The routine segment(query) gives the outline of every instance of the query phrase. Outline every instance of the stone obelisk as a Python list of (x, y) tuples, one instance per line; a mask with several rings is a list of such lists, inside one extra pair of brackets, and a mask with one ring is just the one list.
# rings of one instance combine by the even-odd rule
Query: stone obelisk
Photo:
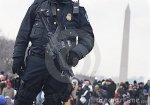
[(129, 40), (130, 26), (130, 8), (129, 3), (128, 5), (125, 12), (125, 16), (124, 27), (123, 35), (122, 50), (121, 57), (120, 72), (119, 81), (122, 82), (123, 82), (127, 81), (128, 77), (128, 64), (129, 50)]

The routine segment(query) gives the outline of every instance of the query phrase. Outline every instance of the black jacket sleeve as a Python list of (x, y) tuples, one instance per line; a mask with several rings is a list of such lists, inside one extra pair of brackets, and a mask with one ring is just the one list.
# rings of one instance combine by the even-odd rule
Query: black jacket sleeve
[(28, 46), (29, 40), (30, 40), (29, 36), (32, 29), (33, 23), (34, 25), (35, 13), (36, 9), (38, 5), (33, 3), (29, 8), (21, 24), (16, 40), (14, 48), (13, 58), (18, 57), (24, 57), (25, 55), (26, 50)]
[(79, 59), (81, 59), (87, 55), (92, 49), (94, 45), (94, 36), (92, 28), (87, 18), (87, 15), (85, 10), (84, 7), (80, 7), (79, 18), (79, 30), (81, 31), (76, 31), (79, 36), (78, 39), (78, 45), (74, 48), (70, 51), (72, 51), (76, 53), (78, 55)]

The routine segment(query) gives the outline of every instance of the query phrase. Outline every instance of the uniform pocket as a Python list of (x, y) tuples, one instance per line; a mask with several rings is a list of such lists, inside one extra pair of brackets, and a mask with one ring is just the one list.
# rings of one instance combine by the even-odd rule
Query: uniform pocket
[(43, 31), (43, 29), (38, 27), (36, 27), (34, 31), (34, 35), (42, 35)]
[(32, 38), (30, 39), (35, 38), (41, 38), (43, 34), (44, 30), (44, 26), (43, 28), (39, 23), (35, 23), (35, 24), (32, 29), (30, 37)]
[(77, 23), (73, 21), (66, 21), (66, 28), (69, 29), (73, 29), (77, 28)]

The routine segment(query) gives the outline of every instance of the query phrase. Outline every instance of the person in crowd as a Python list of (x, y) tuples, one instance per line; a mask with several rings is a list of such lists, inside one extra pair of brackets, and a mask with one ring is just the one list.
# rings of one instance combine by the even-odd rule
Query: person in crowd
[(128, 81), (125, 82), (125, 87), (124, 87), (126, 92), (128, 92), (129, 87), (130, 85)]
[(130, 98), (130, 105), (137, 105), (137, 101), (136, 103), (137, 97), (137, 89), (135, 85), (130, 85), (128, 91)]
[(147, 83), (146, 83), (143, 90), (143, 95), (142, 100), (143, 100), (141, 104), (142, 105), (147, 105), (147, 103), (149, 92), (149, 87)]
[(121, 83), (117, 91), (116, 90), (117, 93), (116, 98), (119, 99), (115, 101), (117, 101), (117, 105), (123, 105), (124, 101), (123, 100), (125, 95), (126, 97), (125, 84), (123, 83)]
[(12, 83), (11, 82), (7, 82), (7, 84), (5, 88), (3, 89), (2, 94), (4, 96), (9, 96), (12, 100), (14, 97), (14, 89), (12, 87)]
[(138, 103), (141, 105), (145, 103), (145, 97), (143, 93), (144, 87), (144, 83), (143, 82), (139, 82), (138, 84), (137, 95), (138, 99)]
[(82, 84), (83, 86), (82, 82), (79, 81), (77, 91), (76, 93), (77, 97), (76, 105), (80, 104), (79, 103), (79, 99), (81, 98), (82, 92)]
[(108, 93), (108, 99), (110, 104), (114, 104), (113, 101), (114, 103), (114, 98), (115, 94), (116, 86), (115, 82), (111, 79), (106, 79), (106, 80), (103, 86), (103, 89), (107, 91)]
[(79, 93), (78, 96), (79, 96), (78, 99), (78, 105), (88, 105), (90, 97), (90, 92), (91, 94), (89, 86), (90, 84), (90, 80), (84, 80), (84, 82), (82, 88), (78, 93)]
[(108, 103), (108, 99), (107, 101), (108, 97), (108, 92), (102, 88), (102, 85), (98, 84), (96, 85), (95, 85), (94, 89), (91, 100), (91, 105), (103, 105), (107, 103)]
[(6, 79), (4, 73), (5, 75), (4, 71), (1, 71), (0, 74), (0, 92), (2, 95), (2, 91), (3, 89), (6, 85)]
[(136, 80), (133, 81), (133, 86), (136, 86), (137, 88), (138, 85)]
[(71, 105), (76, 105), (77, 103), (77, 96), (76, 92), (77, 94), (78, 84), (78, 80), (74, 78), (72, 81), (73, 89), (70, 100), (71, 101)]
[(147, 83), (149, 87), (149, 91), (148, 94), (149, 92), (148, 99), (148, 105), (150, 105), (150, 80), (148, 80)]
[(1, 81), (5, 80), (4, 71), (1, 71), (0, 74), (0, 81)]
[(94, 88), (96, 84), (97, 86), (98, 80), (98, 79), (99, 78), (95, 77), (93, 82), (93, 86)]

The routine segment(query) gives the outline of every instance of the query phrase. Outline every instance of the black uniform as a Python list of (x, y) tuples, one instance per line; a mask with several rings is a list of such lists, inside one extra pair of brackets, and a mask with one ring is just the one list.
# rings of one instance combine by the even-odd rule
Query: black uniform
[[(73, 2), (70, 0), (35, 0), (34, 2), (29, 8), (23, 20), (19, 31), (16, 40), (14, 51), (13, 59), (14, 59), (12, 68), (14, 73), (19, 72), (20, 68), (24, 66), (24, 59), (26, 50), (28, 46), (29, 42), (31, 42), (30, 53), (26, 58), (26, 62), (25, 71), (22, 77), (22, 78), (24, 82), (21, 87), (19, 91), (17, 93), (16, 98), (15, 105), (32, 105), (32, 103), (35, 98), (42, 88), (45, 94), (45, 100), (44, 105), (61, 105), (61, 95), (63, 95), (67, 88), (67, 83), (63, 83), (53, 78), (53, 76), (49, 74), (47, 69), (45, 65), (45, 60), (44, 56), (45, 52), (45, 47), (48, 42), (48, 38), (46, 30), (39, 18), (37, 14), (37, 12), (41, 10), (42, 9), (47, 9), (49, 10), (49, 14), (48, 18), (50, 26), (51, 26), (50, 30), (54, 33), (58, 25), (57, 24), (52, 16), (50, 6), (52, 3), (56, 4), (57, 10), (57, 20), (61, 23), (63, 27), (62, 30), (65, 29), (79, 29), (83, 30), (88, 34), (81, 35), (78, 40), (78, 44), (73, 48), (69, 51), (69, 53), (68, 62), (70, 66), (72, 61), (75, 56), (79, 60), (86, 56), (92, 49), (94, 44), (94, 37), (92, 29), (90, 24), (88, 21), (85, 9), (82, 7), (79, 8), (79, 13), (77, 14), (73, 14)], [(68, 14), (71, 14), (71, 20), (67, 18)], [(73, 39), (72, 42), (76, 41), (77, 40)], [(50, 64), (53, 65), (55, 64)]]

